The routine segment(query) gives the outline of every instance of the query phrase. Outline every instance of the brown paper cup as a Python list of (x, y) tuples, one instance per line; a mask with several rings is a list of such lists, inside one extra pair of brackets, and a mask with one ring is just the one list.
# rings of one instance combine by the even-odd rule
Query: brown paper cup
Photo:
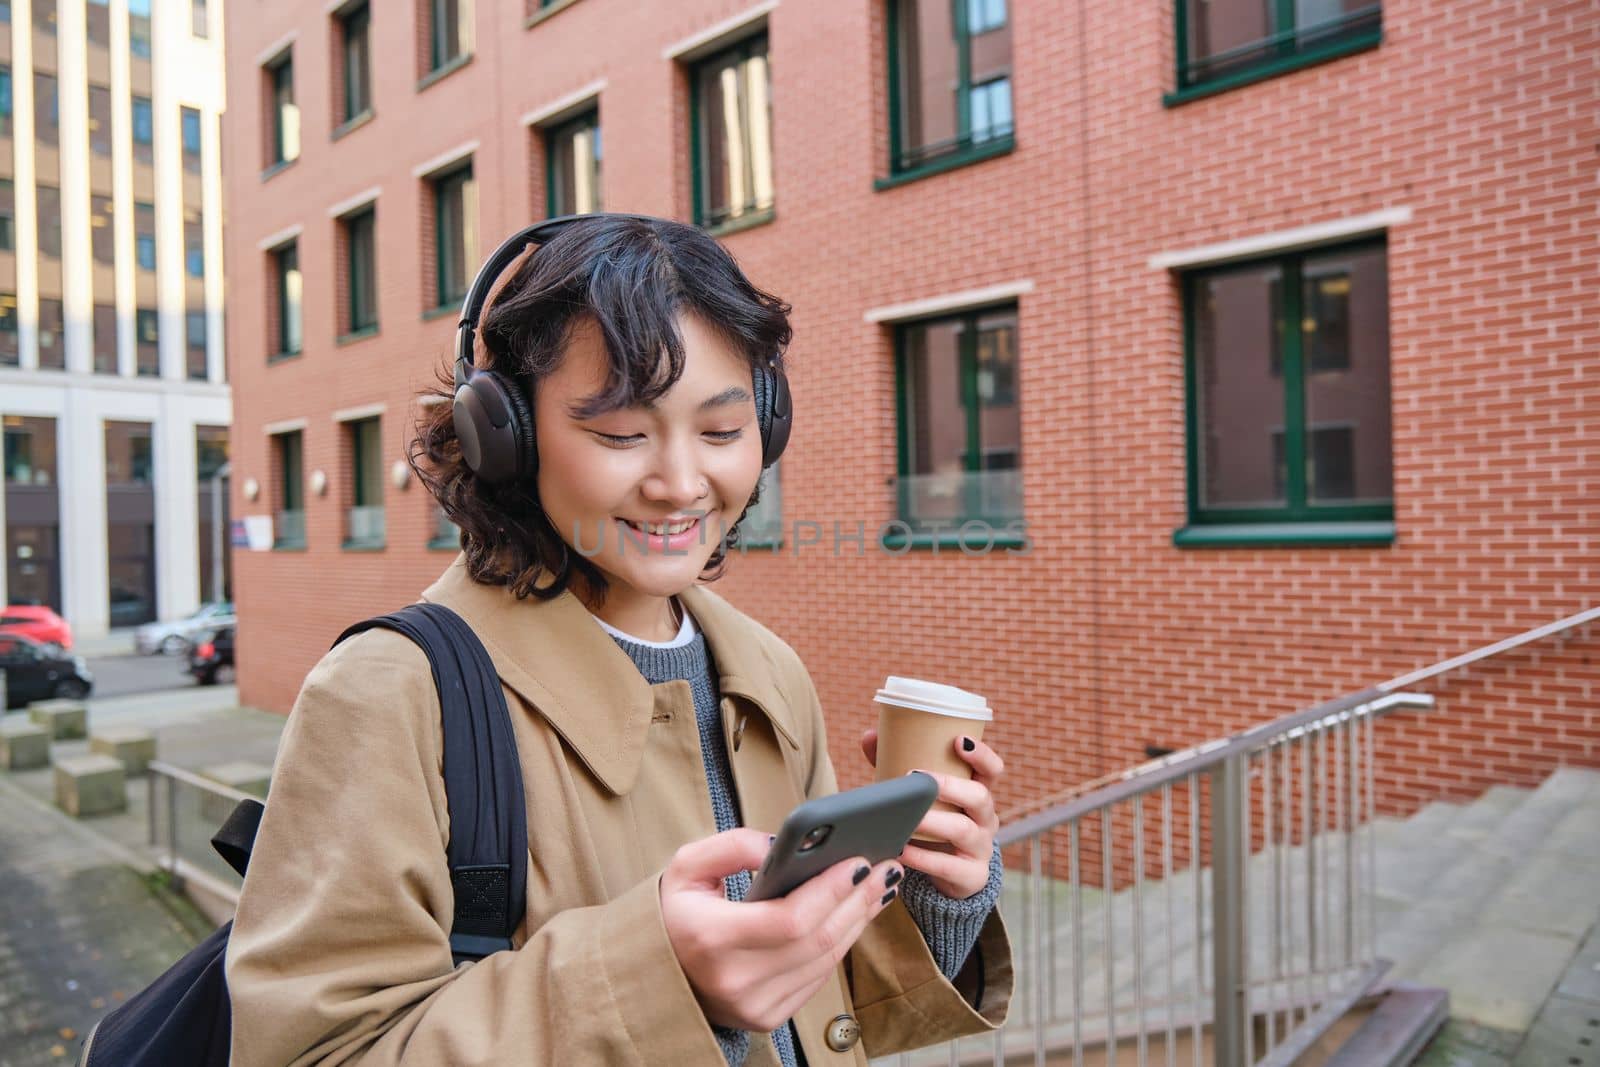
[[(971, 767), (955, 752), (956, 739), (964, 735), (979, 741), (993, 714), (983, 697), (954, 687), (912, 679), (891, 676), (875, 698), (879, 711), (876, 781), (886, 780), (920, 769), (967, 779), (972, 777)], [(932, 810), (959, 810), (942, 801), (936, 801)], [(919, 843), (929, 839), (913, 836)]]

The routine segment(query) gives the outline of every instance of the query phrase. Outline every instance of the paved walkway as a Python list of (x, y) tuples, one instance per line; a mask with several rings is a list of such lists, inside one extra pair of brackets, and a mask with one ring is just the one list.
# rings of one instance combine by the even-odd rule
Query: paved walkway
[[(0, 773), (0, 1067), (37, 1067), (74, 1063), (83, 1037), (94, 1022), (127, 996), (144, 987), (214, 928), (182, 895), (169, 890), (147, 854), (148, 792), (144, 779), (130, 780), (128, 812), (83, 820), (71, 819), (53, 806), (53, 770)], [(230, 686), (91, 702), (91, 725), (141, 725), (156, 732), (159, 758), (190, 770), (234, 759), (271, 764), (284, 720), (277, 715), (229, 706), (236, 697)], [(55, 744), (58, 757), (88, 750), (86, 741)]]

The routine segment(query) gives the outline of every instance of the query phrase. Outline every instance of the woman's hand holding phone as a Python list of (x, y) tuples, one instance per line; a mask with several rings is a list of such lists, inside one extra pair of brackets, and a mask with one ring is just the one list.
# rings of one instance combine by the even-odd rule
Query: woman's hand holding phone
[[(926, 847), (912, 840), (899, 855), (906, 867), (924, 873), (939, 892), (952, 899), (965, 899), (981, 891), (988, 882), (989, 865), (999, 824), (991, 790), (1004, 773), (1004, 761), (986, 744), (965, 737), (953, 741), (957, 755), (974, 769), (972, 781), (927, 771), (939, 784), (938, 799), (962, 810), (954, 811), (930, 810), (917, 827), (916, 835), (947, 843), (951, 852)], [(860, 744), (868, 761), (876, 766), (878, 731), (870, 728), (863, 733)]]
[(760, 869), (771, 847), (767, 833), (740, 827), (682, 846), (660, 877), (659, 890), (663, 919), (672, 948), (709, 1022), (724, 1027), (765, 1033), (781, 1026), (820, 989), (866, 927), (891, 901), (903, 871), (894, 859), (871, 867), (861, 857), (840, 862), (778, 899), (733, 903), (724, 896), (723, 878), (739, 871)]

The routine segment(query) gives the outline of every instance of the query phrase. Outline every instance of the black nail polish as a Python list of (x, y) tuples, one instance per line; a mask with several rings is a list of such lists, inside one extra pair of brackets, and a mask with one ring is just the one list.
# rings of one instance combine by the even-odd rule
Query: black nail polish
[(899, 868), (893, 868), (885, 875), (885, 887), (892, 887), (896, 886), (903, 876), (903, 870)]
[(963, 737), (962, 740), (963, 751), (971, 752), (975, 750), (975, 741), (969, 737)]
[(854, 872), (852, 880), (852, 885), (859, 885), (870, 874), (870, 866), (863, 865)]
[(891, 889), (882, 896), (880, 903), (882, 905), (888, 905), (896, 896), (898, 891), (895, 889)]

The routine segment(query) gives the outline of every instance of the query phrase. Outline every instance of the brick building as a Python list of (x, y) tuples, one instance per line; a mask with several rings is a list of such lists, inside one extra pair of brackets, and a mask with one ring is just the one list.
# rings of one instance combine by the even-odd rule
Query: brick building
[[(287, 711), (304, 673), (348, 621), (410, 599), (453, 558), (451, 530), (402, 462), (419, 392), (448, 354), (459, 296), (481, 253), (532, 218), (599, 207), (691, 218), (718, 233), (756, 281), (794, 303), (796, 428), (763, 517), (767, 544), (735, 557), (717, 589), (790, 640), (810, 667), (832, 720), (834, 756), (847, 783), (864, 778), (853, 740), (886, 673), (935, 677), (987, 693), (999, 711), (994, 735), (1013, 767), (1001, 800), (1012, 807), (1173, 747), (1205, 740), (1561, 617), (1599, 601), (1600, 249), (1595, 225), (1600, 23), (1589, 0), (1281, 2), (1268, 26), (1260, 4), (895, 0), (816, 4), (706, 0), (653, 6), (601, 0), (325, 4), (302, 0), (231, 12), (226, 130), (236, 515), (275, 516), (275, 549), (237, 555), (241, 699)], [(1504, 657), (1441, 688), (1438, 712), (1396, 734), (1379, 767), (1419, 798), (1537, 780), (1560, 763), (1600, 764), (1600, 649), (1593, 634)]]

